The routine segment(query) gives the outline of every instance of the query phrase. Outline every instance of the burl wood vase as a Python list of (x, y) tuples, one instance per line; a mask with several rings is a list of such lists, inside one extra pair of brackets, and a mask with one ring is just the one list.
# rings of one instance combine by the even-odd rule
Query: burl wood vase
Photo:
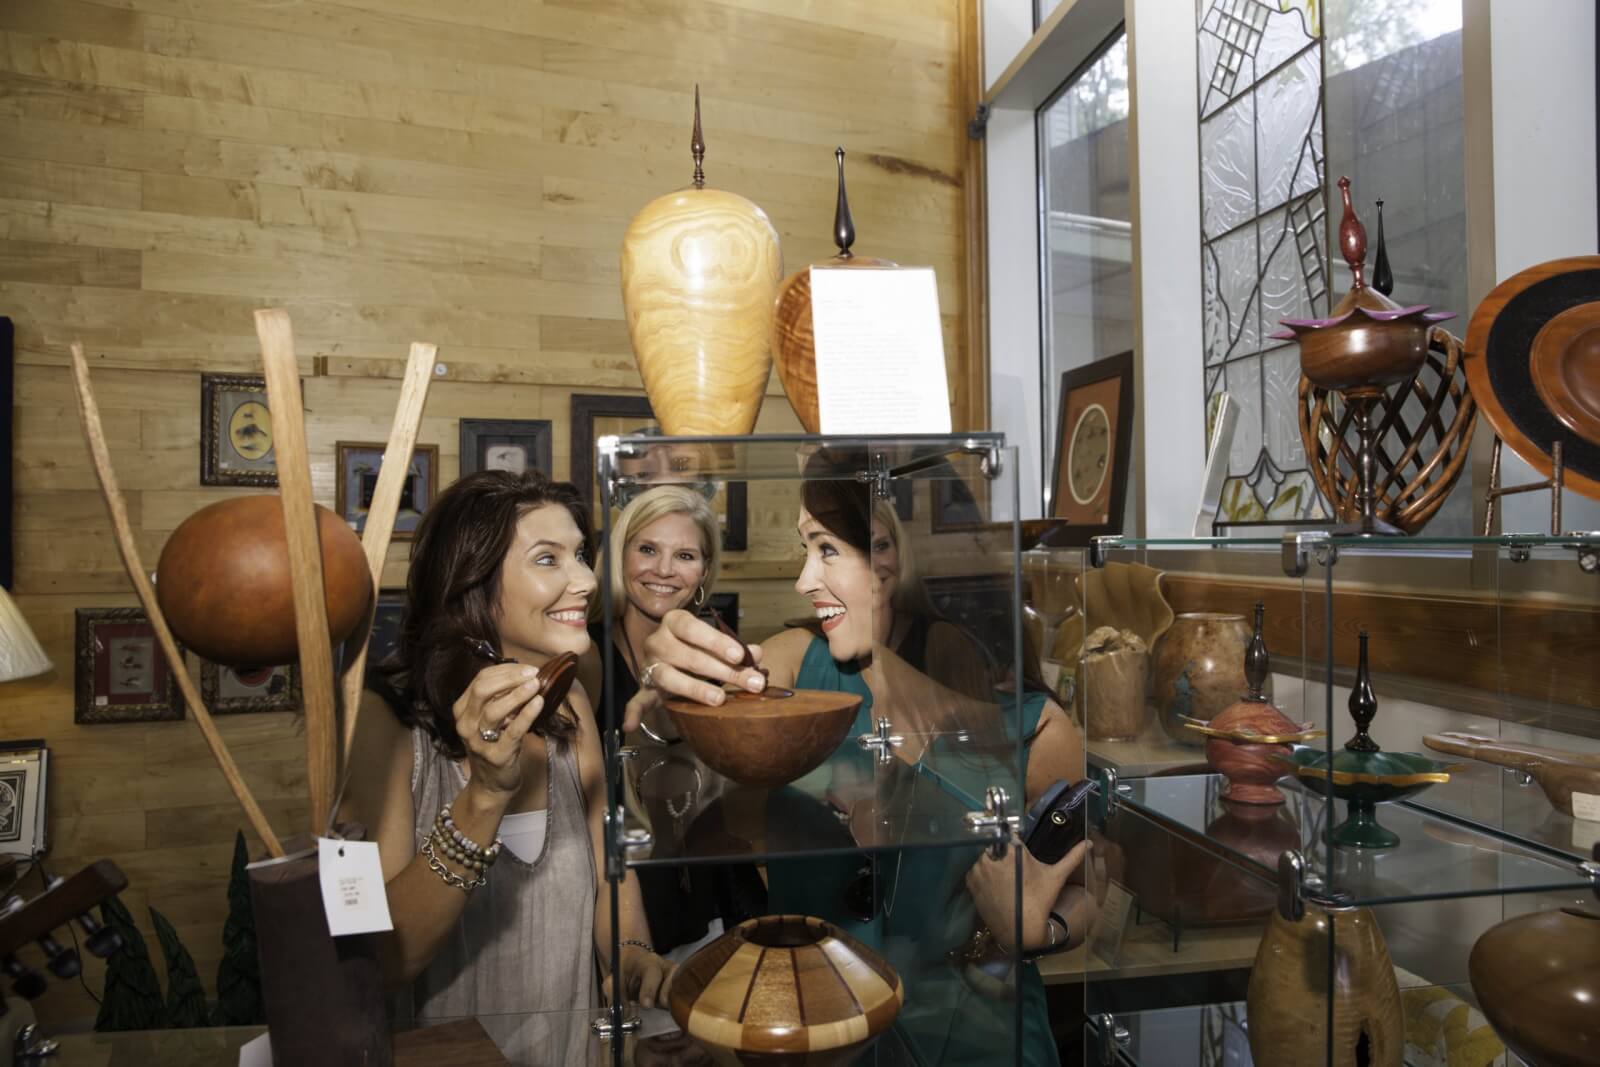
[[(1404, 1036), (1399, 989), (1387, 945), (1372, 913), (1366, 908), (1324, 909), (1309, 905), (1301, 921), (1290, 922), (1274, 909), (1256, 955), (1247, 990), (1249, 1043), (1252, 1057), (1257, 1064), (1325, 1064), (1329, 1067), (1404, 1067)], [(1330, 1046), (1328, 1006), (1332, 999), (1332, 1038)], [(1329, 952), (1336, 953), (1330, 969)]]
[(1505, 1044), (1532, 1067), (1589, 1067), (1600, 1062), (1600, 911), (1591, 906), (1539, 912), (1510, 919), (1491, 928), (1476, 941), (1469, 958), (1469, 978), (1485, 1015)]
[[(1245, 654), (1253, 633), (1242, 615), (1211, 613), (1180, 613), (1156, 645), (1152, 659), (1153, 693), (1162, 727), (1176, 742), (1199, 747), (1205, 740), (1204, 736), (1188, 728), (1190, 719), (1207, 723), (1249, 691), (1244, 669)], [(1272, 694), (1270, 676), (1263, 686), (1262, 696), (1270, 702)]]
[(692, 186), (653, 200), (634, 217), (625, 234), (621, 256), (623, 303), (634, 354), (655, 416), (666, 434), (697, 436), (742, 435), (753, 432), (771, 370), (770, 345), (775, 295), (782, 271), (778, 234), (762, 208), (732, 192), (705, 188), (697, 90), (694, 144), (696, 170)]
[(853, 694), (820, 690), (784, 690), (772, 688), (763, 696), (730, 690), (724, 705), (714, 706), (677, 698), (665, 703), (675, 727), (707, 766), (733, 781), (749, 786), (772, 787), (784, 785), (816, 768), (846, 740), (862, 698)]
[[(157, 567), (156, 593), (160, 607), (177, 639), (208, 660), (241, 668), (287, 664), (299, 658), (290, 565), (280, 499), (275, 493), (224, 500), (195, 512), (172, 533), (163, 549)], [(372, 595), (373, 579), (359, 537), (330, 510), (316, 506), (323, 565), (325, 596), (331, 643), (345, 640), (363, 618)]]
[(709, 1051), (716, 1063), (727, 1065), (786, 1063), (814, 1067), (846, 1067), (895, 1020), (905, 997), (900, 977), (879, 955), (829, 923), (811, 916), (783, 915), (746, 920), (692, 956), (675, 974), (670, 995), (670, 1012), (680, 1027)]

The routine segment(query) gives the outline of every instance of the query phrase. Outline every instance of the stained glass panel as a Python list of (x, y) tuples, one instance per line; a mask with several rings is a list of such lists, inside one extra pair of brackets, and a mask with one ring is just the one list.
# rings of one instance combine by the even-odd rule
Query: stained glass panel
[(1280, 318), (1326, 314), (1329, 286), (1324, 258), (1326, 214), (1323, 133), (1323, 47), (1318, 0), (1200, 0), (1197, 4), (1201, 163), (1204, 403), (1221, 387), (1239, 404), (1240, 417), (1230, 449), (1221, 516), (1223, 522), (1301, 522), (1324, 518), (1328, 513), (1314, 490), (1298, 431), (1298, 351), (1270, 338)]

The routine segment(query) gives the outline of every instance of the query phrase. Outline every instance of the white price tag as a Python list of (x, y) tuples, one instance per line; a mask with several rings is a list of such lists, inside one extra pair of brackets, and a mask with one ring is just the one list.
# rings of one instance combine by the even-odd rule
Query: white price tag
[(392, 930), (393, 926), (388, 906), (377, 843), (319, 838), (319, 872), (323, 901), (330, 932), (334, 937)]
[(270, 1039), (270, 1034), (263, 1034), (240, 1047), (239, 1058), (239, 1067), (272, 1067), (272, 1061)]
[(1572, 796), (1573, 813), (1576, 819), (1600, 822), (1600, 795), (1573, 791)]
[(1105, 962), (1114, 966), (1119, 962), (1120, 948), (1133, 914), (1134, 900), (1132, 894), (1114, 881), (1108, 885), (1106, 898), (1097, 915), (1090, 937), (1090, 949)]

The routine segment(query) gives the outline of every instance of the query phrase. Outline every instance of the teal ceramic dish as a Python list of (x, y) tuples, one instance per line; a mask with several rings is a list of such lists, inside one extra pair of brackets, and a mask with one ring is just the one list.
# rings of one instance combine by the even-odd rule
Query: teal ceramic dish
[[(1348, 803), (1348, 818), (1332, 830), (1332, 843), (1347, 847), (1377, 849), (1394, 847), (1400, 843), (1400, 837), (1378, 824), (1375, 805), (1407, 798), (1435, 784), (1447, 782), (1458, 764), (1435, 760), (1419, 753), (1369, 752), (1341, 749), (1332, 754), (1331, 795)], [(1289, 756), (1274, 756), (1310, 788), (1325, 795), (1329, 792), (1329, 752), (1314, 746), (1293, 744)]]

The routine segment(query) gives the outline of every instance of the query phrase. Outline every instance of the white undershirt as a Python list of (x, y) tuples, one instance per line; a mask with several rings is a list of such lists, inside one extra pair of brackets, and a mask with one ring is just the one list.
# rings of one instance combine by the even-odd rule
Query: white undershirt
[(502, 818), (498, 833), (506, 849), (525, 863), (533, 863), (541, 853), (546, 835), (548, 810), (538, 810), (507, 815)]

